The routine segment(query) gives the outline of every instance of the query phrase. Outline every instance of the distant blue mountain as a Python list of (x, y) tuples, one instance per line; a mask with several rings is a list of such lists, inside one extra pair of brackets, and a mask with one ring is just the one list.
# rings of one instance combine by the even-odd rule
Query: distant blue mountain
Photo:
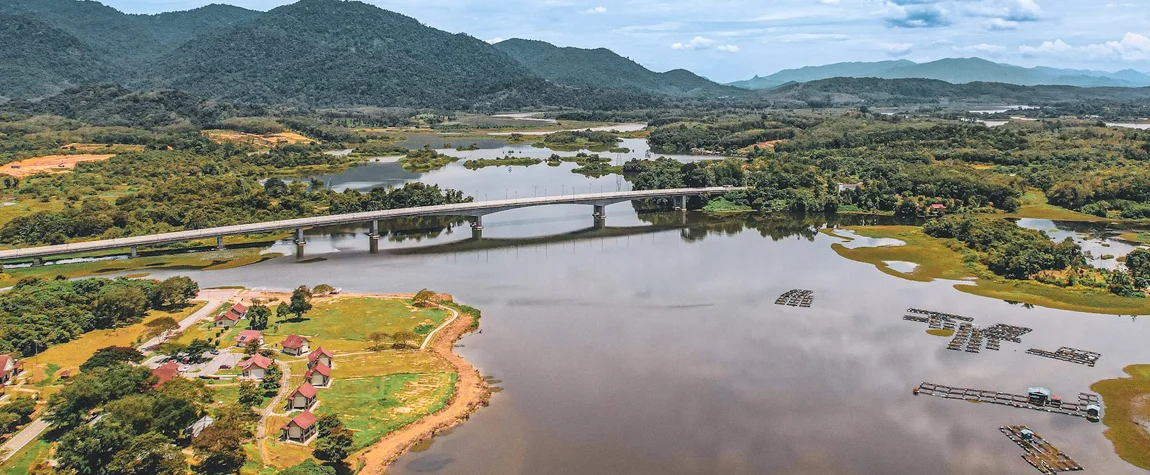
[(747, 89), (768, 89), (792, 82), (805, 82), (838, 77), (897, 79), (933, 79), (959, 84), (974, 82), (993, 82), (1028, 86), (1037, 85), (1063, 85), (1085, 87), (1139, 87), (1150, 86), (1150, 75), (1132, 70), (1112, 72), (1041, 67), (1029, 68), (993, 62), (978, 58), (951, 58), (925, 63), (916, 63), (908, 60), (840, 63), (786, 70), (764, 77), (757, 76), (748, 80), (735, 82), (730, 85)]

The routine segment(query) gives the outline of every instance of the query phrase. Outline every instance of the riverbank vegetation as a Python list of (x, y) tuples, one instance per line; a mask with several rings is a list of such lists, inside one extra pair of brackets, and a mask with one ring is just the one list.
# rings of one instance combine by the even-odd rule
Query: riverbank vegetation
[(607, 151), (615, 147), (621, 140), (619, 136), (614, 133), (605, 131), (593, 131), (589, 129), (581, 131), (562, 131), (549, 134), (544, 137), (543, 141), (535, 145), (542, 147), (563, 151), (589, 150), (594, 151)]
[(1106, 408), (1102, 421), (1107, 428), (1105, 435), (1114, 444), (1116, 452), (1123, 460), (1145, 470), (1150, 470), (1150, 434), (1146, 427), (1150, 422), (1150, 364), (1126, 366), (1125, 371), (1130, 377), (1104, 380), (1093, 384), (1090, 389), (1101, 395)]

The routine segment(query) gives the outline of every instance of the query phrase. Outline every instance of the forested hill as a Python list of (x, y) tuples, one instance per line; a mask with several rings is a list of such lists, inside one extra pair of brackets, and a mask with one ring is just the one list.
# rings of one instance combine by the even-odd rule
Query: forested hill
[(732, 96), (746, 96), (747, 92), (737, 88), (721, 85), (682, 69), (659, 73), (650, 70), (605, 48), (585, 49), (570, 47), (558, 47), (542, 41), (519, 39), (511, 39), (496, 43), (495, 47), (543, 78), (561, 84), (588, 87), (599, 87), (625, 89), (676, 96), (709, 97)]
[(933, 105), (950, 106), (965, 104), (1016, 104), (1039, 105), (1062, 104), (1089, 101), (1132, 102), (1150, 100), (1150, 87), (1138, 88), (1085, 88), (1069, 86), (1020, 86), (1011, 84), (978, 82), (963, 84), (953, 84), (937, 80), (917, 79), (834, 78), (803, 83), (788, 84), (768, 92), (765, 98), (778, 107), (791, 106), (827, 107)]
[(0, 0), (0, 12), (18, 13), (36, 18), (75, 37), (100, 54), (102, 60), (132, 63), (150, 60), (177, 47), (195, 36), (211, 32), (216, 29), (248, 21), (258, 16), (260, 12), (224, 5), (211, 5), (188, 11), (165, 13), (154, 15), (129, 15), (95, 1), (57, 0)]
[(113, 75), (112, 68), (98, 58), (98, 54), (81, 41), (65, 32), (29, 16), (0, 12), (0, 85), (0, 97), (14, 91), (24, 91), (30, 95), (46, 95), (74, 85), (110, 79)]

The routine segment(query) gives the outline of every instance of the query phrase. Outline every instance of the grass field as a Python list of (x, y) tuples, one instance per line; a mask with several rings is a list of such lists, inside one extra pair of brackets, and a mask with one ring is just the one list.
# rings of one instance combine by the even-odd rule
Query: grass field
[(954, 336), (956, 330), (940, 329), (927, 329), (926, 333), (933, 336), (945, 337), (949, 338)]
[(0, 466), (0, 475), (26, 475), (31, 472), (30, 469), (36, 464), (47, 459), (52, 444), (41, 437), (28, 444), (25, 448), (18, 452), (10, 459)]
[(1150, 233), (1144, 232), (1132, 232), (1119, 235), (1118, 239), (1142, 245), (1150, 245)]
[(718, 198), (709, 202), (704, 209), (706, 211), (712, 213), (736, 213), (753, 211), (753, 208), (743, 205), (732, 203), (722, 198)]
[(1047, 219), (1059, 221), (1079, 221), (1094, 222), (1109, 221), (1105, 218), (1091, 215), (1070, 210), (1049, 204), (1046, 195), (1040, 190), (1031, 189), (1025, 193), (1021, 200), (1021, 207), (1014, 213), (1009, 213), (1007, 217), (1022, 218)]
[(301, 321), (287, 321), (274, 323), (279, 327), (278, 331), (268, 334), (283, 336), (292, 334), (305, 335), (313, 340), (313, 345), (325, 345), (332, 340), (342, 340), (354, 342), (367, 342), (368, 335), (374, 332), (384, 332), (390, 334), (400, 331), (414, 331), (418, 333), (422, 328), (437, 327), (449, 317), (450, 313), (439, 309), (416, 309), (406, 300), (363, 297), (349, 297), (323, 301), (316, 301), (312, 310), (306, 314)]
[[(1051, 308), (1092, 313), (1119, 315), (1137, 315), (1150, 314), (1150, 299), (1121, 297), (1102, 290), (1083, 286), (1066, 288), (1030, 281), (1011, 281), (995, 276), (978, 261), (976, 256), (956, 240), (932, 238), (923, 233), (920, 228), (912, 226), (875, 226), (845, 228), (865, 237), (897, 239), (907, 244), (900, 246), (866, 247), (851, 249), (837, 242), (831, 248), (842, 257), (874, 265), (884, 273), (912, 281), (927, 282), (939, 279), (970, 282), (954, 285), (957, 290), (975, 295)], [(888, 267), (888, 261), (903, 261), (918, 264), (918, 268), (907, 274)]]
[(156, 311), (151, 311), (143, 322), (126, 327), (107, 330), (98, 330), (87, 333), (77, 339), (67, 343), (51, 347), (46, 351), (25, 360), (26, 364), (32, 366), (41, 366), (55, 365), (60, 370), (70, 370), (75, 373), (81, 364), (87, 360), (96, 350), (110, 346), (134, 346), (140, 342), (141, 336), (144, 332), (146, 322), (163, 317), (171, 317), (178, 321), (190, 315), (204, 306), (205, 302), (193, 302), (192, 306), (174, 312)]
[(139, 276), (144, 276), (148, 270), (159, 269), (220, 270), (248, 265), (283, 256), (277, 253), (262, 254), (260, 249), (248, 248), (230, 250), (172, 254), (156, 256), (147, 256), (129, 259), (47, 265), (36, 267), (6, 268), (0, 276), (0, 286), (10, 286), (24, 278), (30, 277), (53, 278), (61, 275), (67, 278), (74, 278), (135, 271), (143, 271)]
[(355, 433), (353, 451), (368, 447), (387, 434), (419, 419), (424, 415), (433, 413), (443, 408), (451, 395), (457, 378), (455, 373), (405, 373), (359, 379), (337, 380), (331, 388), (321, 392), (319, 413), (332, 412), (339, 414), (345, 425)]
[(1119, 378), (1100, 381), (1092, 385), (1091, 389), (1102, 396), (1106, 409), (1101, 422), (1108, 427), (1104, 434), (1114, 444), (1116, 453), (1124, 460), (1145, 470), (1150, 470), (1150, 432), (1141, 424), (1150, 424), (1150, 364), (1127, 366), (1124, 371), (1132, 378)]

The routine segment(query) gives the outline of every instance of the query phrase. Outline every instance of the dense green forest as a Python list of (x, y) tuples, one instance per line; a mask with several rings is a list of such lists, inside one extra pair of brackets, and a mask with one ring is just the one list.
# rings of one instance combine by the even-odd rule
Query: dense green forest
[(198, 292), (198, 284), (185, 277), (173, 277), (161, 283), (149, 280), (119, 279), (46, 280), (32, 279), (22, 280), (10, 290), (0, 294), (0, 353), (16, 353), (27, 356), (41, 352), (53, 345), (68, 342), (91, 330), (116, 328), (139, 322), (149, 310), (180, 308)]

